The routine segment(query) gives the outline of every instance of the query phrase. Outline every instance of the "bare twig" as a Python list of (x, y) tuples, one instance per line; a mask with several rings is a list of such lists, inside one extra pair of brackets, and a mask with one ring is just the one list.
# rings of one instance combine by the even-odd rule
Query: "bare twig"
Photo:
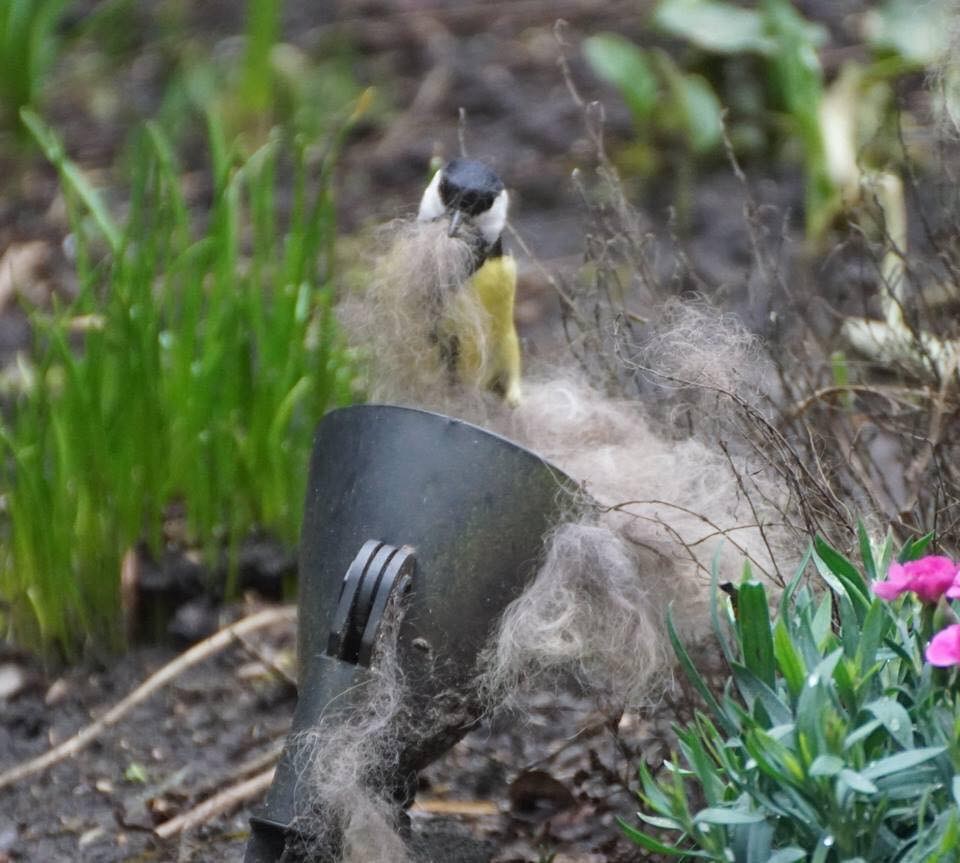
[(262, 610), (225, 627), (194, 646), (157, 671), (102, 716), (59, 745), (39, 756), (16, 766), (0, 774), (0, 790), (30, 776), (40, 773), (80, 752), (100, 736), (104, 731), (118, 722), (134, 708), (187, 670), (227, 648), (239, 637), (273, 625), (293, 623), (296, 619), (296, 608), (291, 605)]
[(229, 787), (191, 809), (159, 825), (154, 832), (160, 839), (168, 839), (182, 832), (190, 831), (220, 815), (233, 810), (251, 800), (259, 797), (271, 784), (274, 776), (275, 768), (271, 767), (250, 778)]
[(465, 108), (461, 106), (459, 109), (458, 120), (458, 127), (457, 131), (460, 156), (464, 158), (468, 157), (468, 150), (466, 141), (467, 125), (467, 113)]
[(264, 651), (245, 637), (237, 634), (236, 639), (239, 645), (255, 660), (264, 666), (266, 670), (291, 689), (294, 694), (298, 691), (298, 682), (295, 676), (286, 669), (282, 667)]

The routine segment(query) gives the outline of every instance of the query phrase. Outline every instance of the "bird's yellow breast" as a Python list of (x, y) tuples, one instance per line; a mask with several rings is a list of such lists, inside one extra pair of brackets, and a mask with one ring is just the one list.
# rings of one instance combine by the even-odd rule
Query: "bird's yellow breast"
[(516, 263), (511, 255), (502, 255), (487, 259), (472, 276), (466, 286), (467, 299), (480, 306), (482, 326), (476, 329), (464, 328), (458, 333), (459, 349), (458, 365), (462, 376), (480, 385), (500, 390), (509, 404), (518, 404), (520, 399), (520, 347), (514, 324), (514, 312), (517, 278)]

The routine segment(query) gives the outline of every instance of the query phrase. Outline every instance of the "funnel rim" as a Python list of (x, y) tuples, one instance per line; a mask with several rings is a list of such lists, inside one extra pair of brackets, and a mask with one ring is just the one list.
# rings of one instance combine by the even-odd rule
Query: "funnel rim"
[(508, 437), (472, 422), (441, 412), (405, 405), (383, 402), (369, 402), (333, 408), (324, 415), (321, 424), (331, 415), (352, 412), (360, 412), (370, 409), (388, 409), (429, 416), (466, 427), (485, 436), (499, 441), (518, 451), (524, 456), (534, 460), (543, 465), (562, 481), (581, 491), (581, 484), (548, 458)]

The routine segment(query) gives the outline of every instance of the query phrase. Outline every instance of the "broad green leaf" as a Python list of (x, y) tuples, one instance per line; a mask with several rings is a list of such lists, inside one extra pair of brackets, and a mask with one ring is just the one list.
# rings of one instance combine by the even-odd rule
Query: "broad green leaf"
[(757, 11), (717, 0), (663, 0), (656, 9), (653, 18), (654, 25), (670, 35), (687, 40), (707, 51), (724, 54), (740, 54), (745, 52), (772, 53), (775, 49), (775, 42), (765, 33), (762, 18)]
[(871, 9), (865, 17), (865, 31), (871, 47), (894, 51), (907, 62), (917, 67), (925, 67), (941, 59), (949, 43), (952, 4), (944, 0), (886, 0), (879, 9)]
[(582, 50), (587, 61), (597, 76), (617, 87), (634, 116), (636, 123), (647, 119), (657, 103), (658, 91), (657, 80), (642, 50), (628, 39), (613, 33), (601, 33), (584, 39)]
[(706, 78), (689, 72), (681, 80), (681, 99), (687, 119), (687, 126), (693, 151), (700, 154), (707, 153), (716, 150), (722, 142), (723, 130), (722, 114), (724, 109), (712, 86)]
[(723, 108), (710, 83), (703, 77), (693, 73), (686, 73), (679, 69), (670, 55), (663, 51), (656, 51), (654, 57), (669, 89), (675, 120), (680, 126), (694, 153), (703, 154), (717, 149), (721, 143), (723, 133), (722, 114)]
[(738, 589), (737, 621), (744, 664), (758, 678), (769, 687), (775, 686), (775, 664), (774, 647), (766, 591), (761, 583), (754, 581), (742, 583)]

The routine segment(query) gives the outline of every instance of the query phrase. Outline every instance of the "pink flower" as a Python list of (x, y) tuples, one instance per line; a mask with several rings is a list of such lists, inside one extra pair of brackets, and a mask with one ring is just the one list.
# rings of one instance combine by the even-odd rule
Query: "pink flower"
[(927, 661), (934, 666), (943, 667), (955, 665), (960, 665), (960, 624), (955, 624), (945, 628), (935, 635), (926, 649), (925, 654)]
[[(928, 556), (901, 565), (895, 562), (890, 565), (886, 580), (876, 582), (872, 585), (873, 593), (885, 600), (892, 600), (905, 592), (914, 592), (924, 603), (936, 603), (952, 587), (958, 573), (958, 566), (946, 556)], [(960, 586), (958, 584), (956, 596), (960, 596)]]

